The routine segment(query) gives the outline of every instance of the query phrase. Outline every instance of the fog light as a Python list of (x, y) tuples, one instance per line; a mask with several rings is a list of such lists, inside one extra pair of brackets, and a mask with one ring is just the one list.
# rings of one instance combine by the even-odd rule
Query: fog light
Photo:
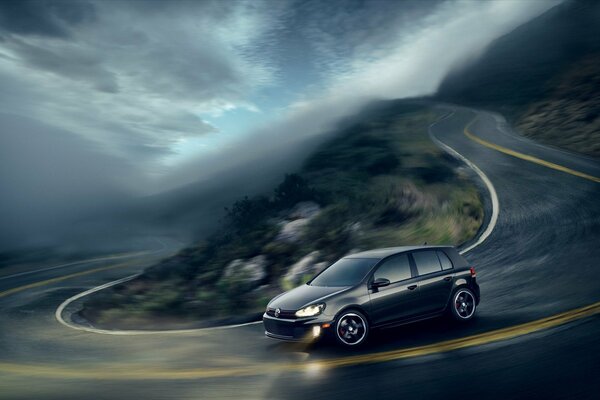
[(314, 325), (312, 329), (313, 338), (318, 338), (321, 333), (321, 327), (318, 325)]

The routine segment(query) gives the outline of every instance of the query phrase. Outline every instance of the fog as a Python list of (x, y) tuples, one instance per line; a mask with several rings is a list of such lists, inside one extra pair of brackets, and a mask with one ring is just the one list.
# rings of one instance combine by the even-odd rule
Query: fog
[[(374, 2), (359, 5), (352, 2), (258, 3), (194, 2), (26, 2), (0, 5), (0, 107), (0, 183), (2, 190), (0, 201), (0, 251), (34, 246), (119, 247), (137, 237), (168, 235), (186, 242), (217, 227), (224, 206), (241, 197), (269, 190), (283, 175), (298, 168), (305, 156), (343, 121), (374, 100), (432, 95), (449, 70), (477, 56), (492, 40), (550, 8), (559, 2), (486, 1)], [(208, 150), (178, 158), (175, 148), (189, 139), (206, 140)], [(237, 127), (235, 134), (219, 129), (219, 120)], [(232, 109), (243, 113), (227, 117)], [(166, 158), (177, 160), (166, 165)]]
[[(0, 114), (2, 122), (2, 144), (0, 148), (0, 180), (2, 184), (2, 195), (0, 199), (0, 217), (3, 226), (0, 232), (0, 242), (7, 247), (21, 246), (48, 245), (68, 232), (75, 233), (79, 231), (79, 226), (93, 215), (96, 219), (105, 214), (118, 204), (124, 205), (133, 199), (135, 191), (129, 187), (140, 175), (136, 168), (122, 160), (98, 151), (97, 146), (83, 138), (27, 118), (8, 114)], [(95, 224), (102, 222), (100, 218)]]

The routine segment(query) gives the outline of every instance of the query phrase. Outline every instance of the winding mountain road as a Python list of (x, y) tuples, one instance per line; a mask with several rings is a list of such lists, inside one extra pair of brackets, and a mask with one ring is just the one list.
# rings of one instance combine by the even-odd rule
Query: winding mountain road
[[(477, 166), (497, 192), (497, 205), (488, 195), (485, 206), (490, 229), (476, 247), (465, 247), (467, 259), (476, 267), (483, 297), (476, 320), (464, 327), (444, 320), (434, 320), (374, 334), (368, 346), (357, 352), (319, 344), (312, 346), (282, 343), (265, 338), (260, 324), (223, 329), (145, 335), (125, 334), (117, 336), (74, 330), (55, 321), (55, 310), (67, 298), (95, 286), (138, 272), (143, 266), (166, 254), (167, 250), (152, 254), (139, 254), (124, 260), (97, 260), (15, 276), (0, 276), (0, 399), (197, 399), (242, 398), (246, 399), (395, 398), (596, 398), (600, 390), (600, 264), (600, 162), (535, 143), (514, 134), (497, 114), (445, 105), (445, 115), (430, 127), (430, 136)], [(473, 173), (486, 194), (490, 189)]]

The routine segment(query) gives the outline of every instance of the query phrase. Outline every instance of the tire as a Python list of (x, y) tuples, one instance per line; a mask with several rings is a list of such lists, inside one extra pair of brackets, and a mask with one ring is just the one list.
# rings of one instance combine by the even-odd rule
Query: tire
[(450, 314), (455, 321), (464, 322), (471, 320), (475, 314), (475, 312), (477, 307), (475, 294), (467, 287), (460, 287), (452, 294), (448, 306)]
[(358, 347), (366, 342), (369, 332), (369, 324), (367, 318), (360, 312), (356, 310), (347, 310), (342, 312), (335, 322), (335, 336), (338, 343), (347, 347)]

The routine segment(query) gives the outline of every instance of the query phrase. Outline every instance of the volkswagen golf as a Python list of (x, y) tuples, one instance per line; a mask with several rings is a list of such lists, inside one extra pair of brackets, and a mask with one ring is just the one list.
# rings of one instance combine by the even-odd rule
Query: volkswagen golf
[(459, 322), (472, 320), (480, 300), (480, 291), (475, 271), (453, 246), (418, 246), (388, 248), (367, 251), (346, 256), (325, 269), (305, 284), (275, 297), (269, 303), (263, 317), (265, 333), (268, 337), (290, 341), (315, 340), (326, 334), (332, 335), (344, 346), (356, 346), (366, 342), (370, 329), (390, 327), (448, 314)]

